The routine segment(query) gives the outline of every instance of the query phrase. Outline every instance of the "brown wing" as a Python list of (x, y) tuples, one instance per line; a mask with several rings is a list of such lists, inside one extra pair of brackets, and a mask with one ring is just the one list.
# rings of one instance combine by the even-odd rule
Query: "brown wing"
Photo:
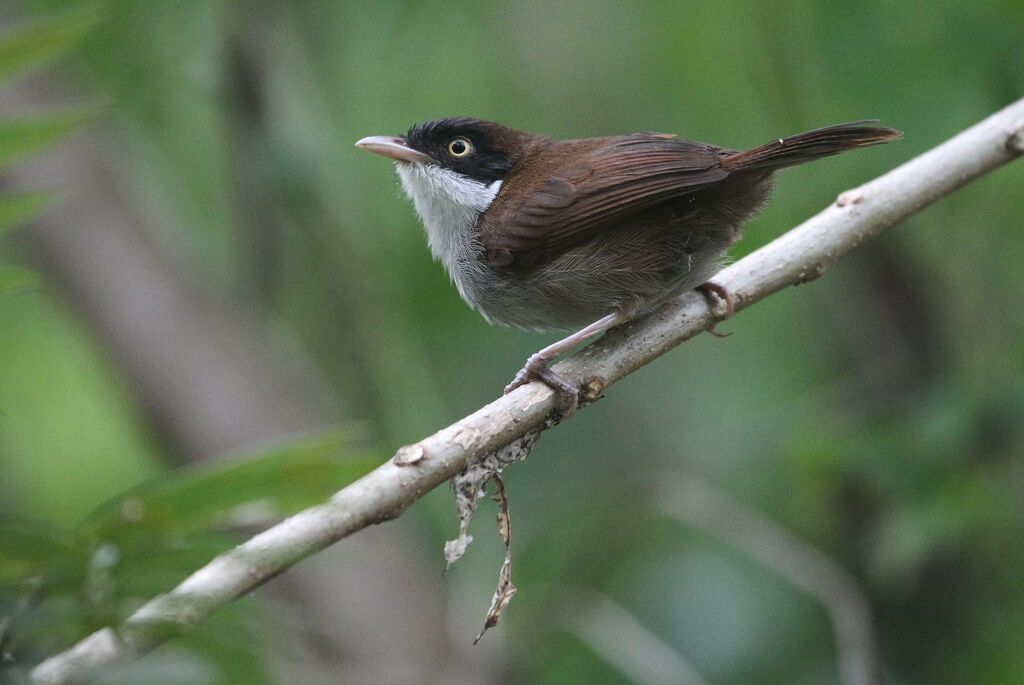
[[(536, 167), (515, 176), (547, 179), (536, 186), (516, 184), (514, 177), (503, 190), (502, 212), (489, 212), (478, 227), (478, 237), (490, 262), (496, 266), (523, 267), (550, 259), (618, 225), (631, 216), (666, 201), (695, 191), (724, 179), (729, 174), (719, 166), (722, 149), (711, 145), (677, 140), (664, 134), (637, 134), (628, 136), (557, 143), (565, 148), (564, 153), (548, 150), (534, 162), (527, 160), (523, 164)], [(552, 166), (550, 159), (560, 160), (567, 157), (573, 161)]]

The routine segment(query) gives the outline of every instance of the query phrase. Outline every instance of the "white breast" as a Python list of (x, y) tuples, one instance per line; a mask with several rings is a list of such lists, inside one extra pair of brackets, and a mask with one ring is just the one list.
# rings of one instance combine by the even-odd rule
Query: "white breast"
[(467, 250), (473, 239), (473, 233), (479, 214), (488, 208), (500, 189), (501, 180), (485, 184), (444, 168), (432, 165), (401, 162), (395, 165), (404, 190), (411, 200), (424, 225), (430, 249), (435, 259), (441, 262), (458, 288), (463, 299), (475, 307), (474, 298), (468, 293), (465, 275)]

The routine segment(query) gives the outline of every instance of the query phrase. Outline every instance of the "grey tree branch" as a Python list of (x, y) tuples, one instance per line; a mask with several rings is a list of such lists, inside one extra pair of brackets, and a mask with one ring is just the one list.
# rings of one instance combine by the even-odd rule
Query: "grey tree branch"
[(575, 598), (578, 608), (568, 607), (563, 625), (595, 653), (623, 675), (630, 682), (640, 685), (708, 685), (694, 666), (670, 645), (661, 640), (624, 607), (608, 597), (581, 588), (568, 591)]
[(881, 672), (872, 629), (870, 605), (855, 579), (844, 569), (820, 550), (805, 542), (763, 515), (699, 479), (686, 475), (669, 479), (661, 488), (657, 501), (661, 512), (685, 525), (696, 528), (725, 541), (780, 574), (795, 586), (809, 595), (826, 609), (833, 627), (841, 685), (876, 685), (881, 682)]
[[(539, 383), (529, 383), (414, 445), (401, 448), (394, 458), (337, 493), (330, 501), (297, 514), (211, 561), (167, 594), (154, 598), (116, 628), (103, 628), (69, 650), (49, 658), (33, 671), (34, 683), (85, 683), (95, 670), (144, 653), (179, 631), (199, 622), (218, 607), (258, 587), (302, 559), (371, 524), (395, 518), (427, 492), (452, 477), (472, 461), (542, 426), (556, 406), (555, 393)], [(738, 311), (783, 288), (816, 278), (841, 256), (933, 202), (1022, 154), (1020, 141), (1024, 127), (1024, 100), (1020, 100), (939, 146), (859, 188), (845, 192), (821, 213), (721, 272), (715, 279), (734, 294)], [(702, 295), (689, 292), (651, 315), (614, 330), (555, 368), (570, 380), (587, 380), (594, 394), (712, 325), (714, 317)]]

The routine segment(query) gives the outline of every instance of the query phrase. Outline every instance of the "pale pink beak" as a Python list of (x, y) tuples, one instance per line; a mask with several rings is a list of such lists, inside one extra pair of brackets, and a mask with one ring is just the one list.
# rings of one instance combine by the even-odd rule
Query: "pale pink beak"
[(401, 162), (426, 162), (430, 160), (429, 156), (409, 147), (406, 140), (402, 137), (384, 136), (369, 136), (358, 141), (355, 146), (373, 153)]

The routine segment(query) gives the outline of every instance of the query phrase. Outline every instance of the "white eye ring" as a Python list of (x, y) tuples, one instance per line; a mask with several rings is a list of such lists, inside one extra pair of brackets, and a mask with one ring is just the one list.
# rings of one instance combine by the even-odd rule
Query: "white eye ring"
[(447, 150), (450, 155), (454, 157), (464, 157), (468, 155), (472, 152), (472, 145), (470, 141), (463, 137), (458, 137), (448, 143)]

